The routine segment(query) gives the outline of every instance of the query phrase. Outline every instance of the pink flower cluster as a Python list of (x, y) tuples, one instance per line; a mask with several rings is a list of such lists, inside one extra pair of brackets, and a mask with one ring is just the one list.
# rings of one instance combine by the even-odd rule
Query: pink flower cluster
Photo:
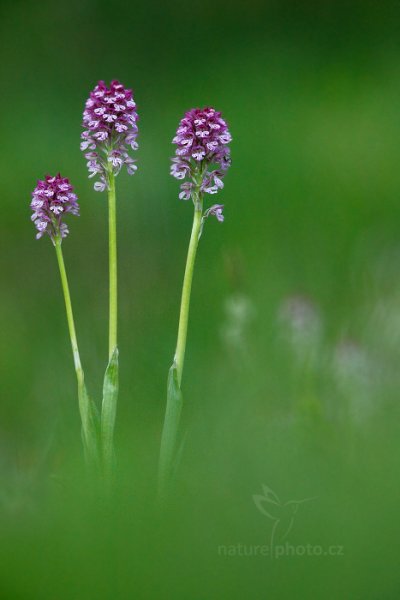
[(35, 238), (39, 239), (46, 233), (50, 236), (53, 241), (59, 236), (66, 237), (69, 232), (67, 225), (63, 221), (64, 215), (68, 213), (79, 216), (79, 207), (76, 194), (73, 192), (73, 188), (68, 179), (62, 177), (59, 173), (55, 176), (47, 175), (44, 180), (39, 180), (32, 194), (31, 208), (33, 213), (31, 218), (38, 232)]
[(210, 194), (216, 194), (223, 186), (222, 178), (231, 164), (230, 155), (230, 149), (228, 145), (232, 139), (227, 124), (219, 112), (209, 106), (203, 109), (193, 109), (187, 112), (180, 122), (176, 135), (173, 139), (173, 143), (177, 146), (175, 156), (172, 160), (171, 175), (180, 180), (185, 180), (181, 185), (180, 198), (186, 200), (190, 198), (194, 188), (198, 187), (199, 191)]
[(138, 134), (136, 105), (131, 90), (125, 88), (118, 80), (113, 80), (108, 88), (103, 80), (97, 84), (86, 103), (83, 115), (83, 124), (84, 130), (82, 134), (81, 150), (85, 152), (90, 177), (98, 178), (93, 188), (97, 191), (104, 191), (108, 186), (108, 178), (111, 171), (116, 176), (123, 166), (127, 167), (128, 174), (133, 175), (137, 168), (135, 161), (129, 154), (129, 149), (136, 150), (138, 146), (136, 140)]

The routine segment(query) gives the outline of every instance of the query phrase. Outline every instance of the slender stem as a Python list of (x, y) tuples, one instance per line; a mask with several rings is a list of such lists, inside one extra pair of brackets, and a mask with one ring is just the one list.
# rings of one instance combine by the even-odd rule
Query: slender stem
[(118, 360), (117, 337), (117, 243), (116, 220), (116, 200), (115, 177), (111, 166), (108, 172), (108, 196), (109, 218), (109, 362), (105, 374), (103, 386), (103, 396), (101, 418), (101, 436), (103, 467), (103, 471), (108, 488), (111, 486), (114, 462), (114, 444), (113, 440), (118, 396)]
[(199, 239), (201, 232), (203, 212), (202, 205), (202, 198), (198, 186), (193, 193), (194, 209), (193, 222), (187, 257), (182, 291), (176, 351), (173, 364), (169, 372), (167, 390), (167, 402), (161, 441), (158, 475), (158, 499), (161, 504), (165, 500), (174, 470), (176, 470), (180, 452), (177, 452), (177, 443), (180, 419), (183, 402), (181, 391), (181, 385), (185, 354), (187, 335), (191, 291), (195, 261)]
[(193, 276), (195, 261), (201, 228), (202, 216), (202, 199), (196, 195), (192, 230), (189, 245), (184, 277), (181, 300), (177, 342), (174, 361), (176, 366), (179, 386), (180, 388), (182, 378), (185, 354), (187, 335), (190, 304), (190, 299)]
[(117, 345), (117, 246), (116, 223), (116, 202), (115, 177), (111, 169), (109, 172), (109, 188), (108, 195), (109, 217), (109, 359), (110, 361), (114, 350)]
[(97, 467), (98, 461), (97, 439), (96, 428), (96, 414), (95, 407), (88, 396), (84, 381), (84, 373), (81, 364), (75, 327), (68, 281), (63, 256), (60, 235), (54, 240), (60, 274), (66, 310), (69, 331), (77, 380), (78, 386), (78, 393), (79, 409), (81, 418), (84, 450), (87, 463), (91, 466)]
[(78, 347), (77, 339), (72, 308), (70, 293), (61, 244), (61, 239), (55, 239), (55, 246), (61, 280), (65, 303), (68, 325), (74, 361), (75, 369), (78, 381), (78, 385), (83, 385), (83, 374)]

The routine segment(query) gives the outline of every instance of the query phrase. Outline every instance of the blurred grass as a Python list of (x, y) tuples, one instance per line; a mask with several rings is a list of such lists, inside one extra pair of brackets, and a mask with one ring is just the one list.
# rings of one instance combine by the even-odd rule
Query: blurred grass
[[(397, 598), (398, 591), (397, 559), (399, 472), (398, 348), (399, 149), (399, 80), (398, 3), (285, 2), (203, 3), (200, 7), (177, 1), (167, 5), (73, 0), (68, 3), (1, 2), (1, 44), (2, 218), (0, 222), (0, 382), (0, 464), (2, 487), (0, 592), (4, 598), (264, 598)], [(81, 218), (73, 222), (65, 250), (83, 362), (90, 391), (99, 399), (106, 359), (107, 271), (105, 197), (93, 192), (79, 148), (80, 116), (86, 96), (97, 80), (115, 77), (134, 88), (140, 113), (139, 171), (134, 178), (118, 177), (119, 227), (121, 392), (118, 413), (119, 492), (112, 509), (102, 504), (82, 472), (75, 383), (54, 253), (48, 240), (36, 243), (29, 217), (29, 198), (36, 179), (58, 170), (72, 179), (81, 201)], [(184, 109), (210, 103), (223, 111), (233, 133), (233, 162), (220, 201), (225, 203), (226, 223), (209, 222), (202, 238), (195, 275), (184, 388), (186, 404), (184, 422), (189, 434), (172, 508), (163, 519), (153, 511), (153, 489), (165, 399), (166, 376), (174, 351), (181, 283), (191, 219), (191, 207), (177, 200), (177, 185), (168, 174), (172, 135)], [(268, 544), (271, 526), (251, 501), (264, 482), (285, 499), (318, 496), (297, 516), (289, 541), (294, 544), (344, 545), (344, 557), (284, 557), (280, 561), (257, 557), (220, 557), (219, 544)], [(277, 320), (283, 300), (299, 294), (309, 299), (322, 315), (322, 335), (315, 365), (299, 366)], [(350, 376), (350, 392), (340, 387), (332, 365), (335, 349), (342, 338), (351, 338), (371, 360), (371, 380), (361, 383), (357, 372)], [(354, 395), (372, 395), (373, 411), (360, 424), (349, 417)], [(236, 338), (228, 329), (238, 325), (229, 312), (229, 299), (244, 298), (249, 311)]]

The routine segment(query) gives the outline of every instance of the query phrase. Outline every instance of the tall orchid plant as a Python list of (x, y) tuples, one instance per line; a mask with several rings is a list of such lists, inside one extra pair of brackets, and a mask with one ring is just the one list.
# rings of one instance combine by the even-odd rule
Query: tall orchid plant
[(101, 418), (101, 444), (104, 469), (107, 479), (111, 477), (114, 454), (113, 442), (118, 393), (118, 360), (117, 327), (118, 318), (117, 253), (116, 199), (115, 179), (125, 164), (128, 174), (133, 175), (137, 168), (134, 160), (129, 154), (129, 149), (136, 150), (138, 146), (136, 139), (138, 133), (136, 105), (131, 90), (125, 88), (120, 82), (113, 80), (108, 88), (102, 80), (95, 87), (86, 103), (83, 115), (83, 128), (81, 150), (85, 152), (90, 177), (97, 177), (94, 189), (101, 192), (107, 190), (108, 194), (109, 246), (109, 360), (104, 379)]

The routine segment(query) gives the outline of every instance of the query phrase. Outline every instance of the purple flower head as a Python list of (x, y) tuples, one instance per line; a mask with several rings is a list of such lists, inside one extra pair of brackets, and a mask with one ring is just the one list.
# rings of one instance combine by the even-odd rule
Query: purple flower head
[(175, 156), (172, 160), (171, 173), (176, 179), (185, 180), (181, 185), (180, 199), (188, 200), (194, 188), (199, 188), (200, 192), (211, 194), (217, 193), (224, 185), (222, 179), (230, 165), (230, 149), (228, 145), (232, 139), (226, 123), (219, 112), (209, 106), (203, 109), (193, 109), (187, 112), (180, 122), (176, 135), (173, 139), (173, 143), (177, 146)]
[(83, 124), (84, 130), (82, 134), (81, 150), (85, 152), (90, 177), (96, 177), (97, 181), (94, 185), (95, 191), (104, 191), (108, 186), (108, 178), (110, 171), (117, 175), (125, 164), (129, 175), (134, 174), (137, 168), (134, 160), (128, 153), (129, 149), (136, 150), (138, 146), (136, 140), (138, 134), (136, 105), (133, 99), (132, 91), (114, 79), (108, 88), (103, 81), (100, 81), (91, 93), (86, 103), (83, 115)]
[(73, 192), (73, 188), (68, 179), (64, 178), (58, 173), (55, 177), (47, 175), (44, 180), (38, 180), (37, 185), (32, 194), (32, 200), (30, 206), (33, 212), (31, 219), (33, 221), (38, 232), (35, 238), (39, 239), (46, 233), (50, 236), (53, 241), (60, 236), (63, 238), (67, 236), (69, 232), (67, 225), (63, 222), (64, 214), (69, 213), (79, 217), (79, 207), (76, 194)]

